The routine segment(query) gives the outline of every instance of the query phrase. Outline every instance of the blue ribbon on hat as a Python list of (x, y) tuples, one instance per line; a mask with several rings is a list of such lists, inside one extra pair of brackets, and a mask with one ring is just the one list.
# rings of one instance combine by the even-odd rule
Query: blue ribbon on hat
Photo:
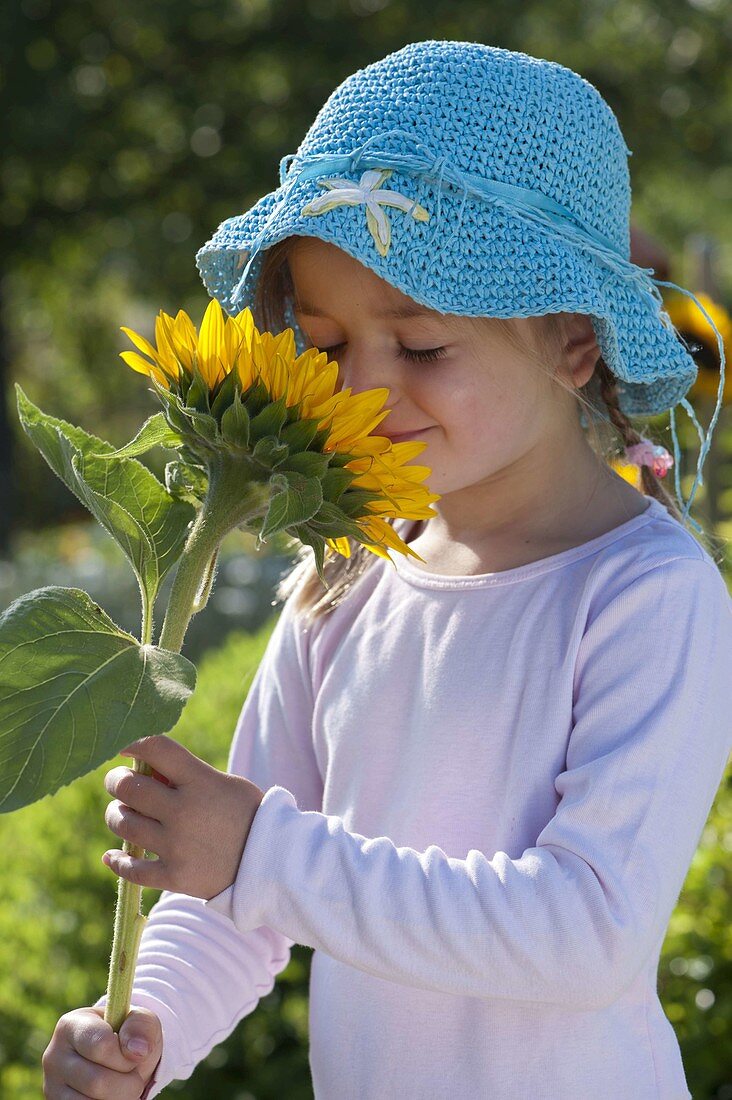
[[(586, 223), (576, 214), (539, 191), (521, 187), (462, 171), (449, 163), (445, 155), (437, 155), (412, 134), (398, 128), (371, 135), (361, 146), (346, 154), (325, 153), (287, 154), (280, 161), (279, 171), (282, 194), (270, 212), (252, 244), (247, 264), (231, 296), (231, 305), (235, 304), (241, 295), (254, 258), (272, 223), (286, 201), (294, 184), (321, 176), (358, 171), (367, 168), (385, 167), (436, 182), (440, 190), (450, 185), (463, 192), (458, 221), (461, 225), (466, 199), (471, 197), (504, 205), (513, 213), (590, 253), (609, 270), (608, 279), (615, 275), (635, 283), (639, 293), (650, 296), (661, 308), (664, 304), (659, 286), (674, 288), (694, 301), (715, 332), (720, 358), (720, 379), (715, 410), (706, 433), (702, 429), (689, 402), (683, 397), (680, 402), (696, 427), (701, 443), (696, 476), (682, 514), (697, 531), (702, 532), (702, 526), (688, 516), (698, 486), (703, 485), (702, 468), (711, 444), (712, 434), (722, 408), (726, 362), (723, 339), (712, 318), (692, 292), (674, 283), (654, 278), (654, 268), (641, 268), (622, 255), (617, 245), (594, 227)], [(414, 149), (414, 153), (401, 153), (369, 148), (373, 143), (387, 137), (398, 137)], [(677, 499), (682, 500), (679, 465), (680, 451), (676, 429), (675, 410), (672, 406), (670, 414), (674, 451), (675, 480)], [(287, 170), (293, 160), (297, 162), (294, 168)]]

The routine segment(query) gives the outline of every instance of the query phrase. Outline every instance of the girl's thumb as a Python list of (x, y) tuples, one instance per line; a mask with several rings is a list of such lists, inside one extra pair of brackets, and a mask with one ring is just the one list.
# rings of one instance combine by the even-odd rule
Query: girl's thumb
[(150, 1010), (143, 1008), (132, 1008), (119, 1031), (120, 1049), (127, 1058), (137, 1063), (142, 1061), (155, 1052), (159, 1054), (162, 1044), (162, 1030), (159, 1018)]

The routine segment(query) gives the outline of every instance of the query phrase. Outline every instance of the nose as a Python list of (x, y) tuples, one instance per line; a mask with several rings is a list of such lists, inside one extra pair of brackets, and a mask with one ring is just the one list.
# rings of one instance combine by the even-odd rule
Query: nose
[(339, 376), (342, 380), (343, 388), (350, 387), (353, 394), (377, 388), (389, 389), (391, 405), (396, 400), (401, 389), (400, 365), (389, 355), (364, 346), (358, 346), (351, 342), (337, 358), (339, 366)]

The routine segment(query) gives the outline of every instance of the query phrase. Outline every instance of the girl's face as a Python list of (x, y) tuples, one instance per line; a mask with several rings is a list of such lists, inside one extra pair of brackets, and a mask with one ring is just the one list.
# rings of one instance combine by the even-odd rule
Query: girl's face
[[(510, 504), (512, 480), (540, 481), (555, 448), (567, 448), (567, 431), (577, 432), (590, 453), (579, 424), (574, 400), (524, 353), (512, 346), (498, 328), (469, 318), (438, 313), (415, 302), (336, 246), (313, 238), (297, 238), (287, 256), (295, 290), (295, 313), (299, 326), (310, 342), (338, 362), (342, 385), (355, 393), (382, 386), (390, 390), (385, 406), (391, 411), (375, 429), (375, 434), (422, 440), (428, 445), (413, 462), (430, 466), (429, 489), (443, 496), (437, 507), (444, 511), (449, 493), (463, 513), (469, 501), (497, 504), (504, 494)], [(524, 335), (537, 347), (536, 319), (517, 319)]]

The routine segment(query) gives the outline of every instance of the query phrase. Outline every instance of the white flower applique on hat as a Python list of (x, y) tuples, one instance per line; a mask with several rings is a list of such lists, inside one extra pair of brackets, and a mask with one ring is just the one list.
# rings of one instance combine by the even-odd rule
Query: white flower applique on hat
[(301, 215), (306, 216), (320, 215), (342, 204), (355, 206), (365, 202), (367, 224), (378, 251), (383, 258), (387, 255), (391, 241), (391, 224), (382, 206), (391, 206), (411, 214), (417, 221), (427, 221), (430, 216), (425, 208), (413, 200), (393, 190), (381, 189), (381, 184), (392, 174), (392, 169), (365, 170), (357, 184), (351, 180), (340, 178), (317, 180), (319, 185), (328, 189), (326, 193), (318, 196), (302, 208)]

